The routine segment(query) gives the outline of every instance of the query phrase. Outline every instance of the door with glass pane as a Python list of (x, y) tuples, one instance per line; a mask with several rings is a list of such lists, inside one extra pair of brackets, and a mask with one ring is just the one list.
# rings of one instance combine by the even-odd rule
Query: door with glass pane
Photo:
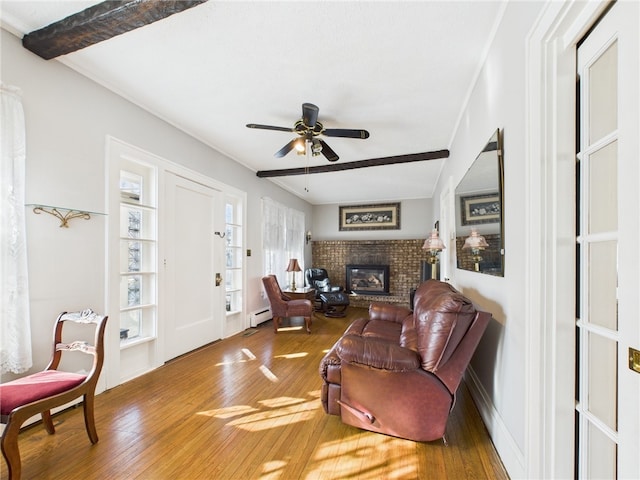
[(223, 330), (221, 299), (222, 283), (221, 266), (215, 250), (216, 240), (214, 222), (217, 208), (220, 204), (220, 191), (167, 172), (165, 203), (166, 221), (165, 238), (167, 243), (162, 268), (165, 278), (165, 295), (162, 300), (166, 303), (165, 334), (165, 360), (169, 360), (206, 344), (222, 338)]
[(640, 234), (639, 195), (639, 112), (638, 39), (638, 2), (617, 2), (578, 48), (578, 71), (580, 86), (578, 177), (579, 193), (577, 245), (579, 261), (578, 265), (576, 414), (576, 473), (578, 478), (636, 478), (640, 475), (638, 447), (640, 396), (640, 375), (629, 368), (629, 348), (640, 349), (640, 332), (638, 316), (640, 309), (640, 265), (637, 240)]

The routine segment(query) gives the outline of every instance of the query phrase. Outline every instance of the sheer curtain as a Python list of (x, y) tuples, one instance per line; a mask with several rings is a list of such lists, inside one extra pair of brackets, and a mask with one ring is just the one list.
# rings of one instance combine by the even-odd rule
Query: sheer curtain
[[(285, 272), (290, 258), (297, 258), (300, 266), (304, 271), (304, 251), (305, 217), (304, 213), (288, 207), (269, 198), (262, 198), (263, 218), (263, 253), (264, 263), (263, 270), (264, 274), (275, 274), (282, 288), (284, 288), (290, 284), (292, 273)], [(296, 273), (296, 285), (304, 285), (303, 273)]]
[(0, 146), (1, 154), (0, 177), (0, 271), (1, 275), (0, 336), (0, 373), (23, 373), (32, 366), (31, 338), (29, 308), (25, 216), (25, 160), (26, 156), (25, 137), (25, 125), (20, 90), (10, 86), (0, 85)]

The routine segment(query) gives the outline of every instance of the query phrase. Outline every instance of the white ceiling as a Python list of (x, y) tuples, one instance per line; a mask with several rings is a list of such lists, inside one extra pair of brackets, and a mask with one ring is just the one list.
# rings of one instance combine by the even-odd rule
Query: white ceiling
[[(247, 122), (290, 127), (301, 117), (301, 103), (309, 102), (319, 106), (319, 119), (326, 128), (353, 128), (369, 130), (370, 139), (323, 138), (344, 162), (440, 150), (448, 148), (504, 7), (503, 1), (279, 1), (211, 1), (106, 41), (57, 59), (253, 170), (283, 169), (328, 164), (323, 156), (308, 158), (291, 153), (282, 159), (272, 155), (294, 137), (293, 133), (247, 129)], [(431, 197), (445, 159), (328, 173), (271, 178), (276, 183), (313, 204), (362, 203)], [(88, 1), (1, 1), (2, 25), (19, 37), (100, 2)]]

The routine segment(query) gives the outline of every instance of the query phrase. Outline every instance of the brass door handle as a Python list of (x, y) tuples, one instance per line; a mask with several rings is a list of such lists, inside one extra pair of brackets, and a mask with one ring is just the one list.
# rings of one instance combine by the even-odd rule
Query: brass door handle
[(640, 350), (637, 350), (631, 347), (629, 347), (629, 368), (633, 371), (640, 373)]
[(222, 277), (220, 273), (216, 273), (215, 278), (215, 286), (220, 286), (222, 283)]

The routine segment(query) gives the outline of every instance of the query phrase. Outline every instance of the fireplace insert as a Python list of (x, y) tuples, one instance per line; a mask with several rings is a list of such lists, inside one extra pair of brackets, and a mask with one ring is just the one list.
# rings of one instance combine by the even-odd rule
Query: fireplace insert
[(347, 288), (351, 293), (369, 295), (389, 295), (389, 265), (346, 265), (346, 282)]

